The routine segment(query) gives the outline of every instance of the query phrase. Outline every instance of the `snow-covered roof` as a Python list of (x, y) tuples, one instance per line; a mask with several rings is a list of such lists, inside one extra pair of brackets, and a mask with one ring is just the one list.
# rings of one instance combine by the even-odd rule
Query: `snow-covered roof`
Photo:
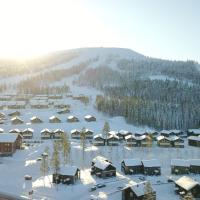
[(200, 166), (200, 159), (191, 159), (190, 161), (189, 159), (190, 165), (196, 166)]
[(147, 136), (146, 135), (142, 135), (140, 136), (136, 136), (135, 139), (138, 140), (143, 140), (147, 138)]
[(11, 143), (15, 142), (18, 136), (18, 134), (8, 133), (4, 133), (0, 134), (0, 143), (2, 143), (11, 142)]
[(109, 139), (115, 138), (115, 139), (119, 140), (119, 137), (116, 135), (115, 134), (111, 134), (108, 138)]
[(98, 134), (93, 137), (94, 139), (99, 138), (105, 139), (104, 138), (104, 136), (102, 134)]
[(198, 141), (200, 141), (200, 137), (196, 136), (191, 136), (189, 137), (188, 138), (188, 139)]
[(163, 130), (161, 131), (160, 132), (160, 133), (167, 134), (169, 134), (173, 132), (170, 130)]
[(152, 159), (150, 160), (142, 160), (142, 162), (145, 168), (146, 167), (161, 167), (161, 166), (160, 162), (156, 159)]
[(88, 119), (89, 119), (95, 116), (90, 115), (87, 115), (83, 118)]
[(187, 191), (188, 191), (194, 187), (199, 184), (198, 182), (189, 177), (185, 176), (184, 176), (180, 178), (176, 181), (175, 182), (175, 183)]
[(85, 129), (85, 132), (89, 132), (93, 133), (93, 131), (89, 129)]
[(190, 167), (190, 163), (189, 160), (179, 159), (172, 159), (171, 161), (171, 165), (174, 166)]
[(126, 135), (130, 133), (130, 132), (125, 130), (121, 130), (118, 132), (122, 135)]
[(3, 133), (4, 131), (4, 129), (0, 128), (0, 133)]
[(18, 129), (12, 129), (8, 132), (11, 133), (19, 133), (22, 132)]
[(138, 166), (142, 165), (141, 160), (139, 159), (125, 159), (123, 160), (126, 166)]
[(94, 166), (100, 169), (104, 170), (105, 169), (110, 165), (111, 165), (111, 163), (107, 161), (103, 160), (96, 160), (94, 164)]
[(200, 129), (188, 129), (188, 132), (195, 134), (200, 134)]
[(52, 132), (56, 133), (60, 132), (64, 133), (64, 130), (60, 129), (57, 129)]
[(108, 134), (111, 135), (117, 135), (118, 132), (116, 131), (109, 131)]
[[(138, 183), (137, 183), (132, 186), (131, 187), (132, 191), (139, 197), (144, 195), (146, 191), (146, 187), (147, 181), (142, 182)], [(153, 191), (152, 192), (156, 191), (152, 188)]]
[(108, 160), (108, 159), (102, 156), (95, 156), (97, 157), (93, 158), (92, 162), (94, 162), (94, 163), (99, 160), (109, 161)]
[(78, 129), (74, 129), (69, 132), (72, 134), (78, 132), (80, 133), (82, 131)]
[(75, 172), (79, 169), (75, 166), (61, 166), (60, 169), (60, 174), (65, 175), (73, 176), (77, 173)]
[(170, 131), (174, 133), (177, 134), (178, 134), (182, 132), (181, 130), (174, 129)]
[(33, 132), (35, 131), (31, 128), (27, 128), (22, 131), (24, 132)]
[(19, 120), (20, 121), (24, 121), (22, 119), (16, 116), (17, 117), (14, 117), (10, 120), (12, 121)]
[(71, 115), (67, 117), (69, 118), (67, 119), (71, 119), (76, 118), (75, 116)]
[(34, 116), (30, 118), (30, 120), (41, 119), (39, 117), (35, 116)]
[(52, 132), (48, 129), (46, 128), (42, 130), (41, 129), (41, 133), (47, 132), (50, 133)]
[(135, 139), (135, 136), (133, 135), (127, 135), (129, 136), (125, 136), (125, 140), (127, 140), (131, 138)]
[(51, 116), (50, 118), (49, 116), (49, 120), (58, 119), (59, 119), (59, 118), (55, 116)]

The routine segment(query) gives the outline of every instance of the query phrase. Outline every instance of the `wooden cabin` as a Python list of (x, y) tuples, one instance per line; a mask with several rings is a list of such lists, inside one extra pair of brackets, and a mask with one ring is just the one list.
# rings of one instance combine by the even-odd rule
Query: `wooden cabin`
[(187, 135), (188, 137), (193, 136), (200, 136), (200, 129), (188, 129), (187, 131)]
[(11, 119), (11, 123), (14, 125), (21, 124), (25, 123), (24, 122), (21, 118), (17, 117), (15, 117)]
[(55, 174), (54, 172), (53, 177), (53, 178), (52, 182), (56, 184), (62, 183), (63, 184), (75, 184), (76, 181), (80, 179), (80, 169), (75, 166), (64, 166), (60, 167), (59, 173)]
[(189, 174), (190, 168), (190, 162), (188, 160), (178, 159), (172, 159), (171, 162), (171, 173), (174, 174), (178, 175), (185, 174)]
[(199, 174), (200, 174), (200, 159), (191, 159), (190, 162), (190, 173)]
[(189, 136), (188, 139), (188, 145), (191, 146), (200, 147), (200, 136)]
[(184, 176), (180, 178), (176, 181), (175, 182), (175, 192), (180, 195), (183, 196), (187, 194), (187, 193), (191, 193), (194, 198), (200, 198), (200, 186), (199, 182), (198, 182), (191, 178), (186, 176)]
[(31, 117), (33, 118), (30, 118), (31, 123), (33, 124), (42, 123), (43, 122), (39, 117), (35, 116)]
[(132, 146), (137, 146), (137, 142), (135, 136), (133, 135), (129, 135), (125, 137), (125, 141), (127, 146), (134, 147)]
[(72, 129), (74, 130), (71, 130), (70, 134), (71, 132), (71, 138), (74, 139), (80, 139), (81, 137), (81, 130), (76, 129)]
[(114, 135), (110, 135), (107, 139), (107, 145), (110, 146), (115, 146), (119, 145), (119, 137), (117, 135), (113, 134)]
[(77, 117), (70, 115), (72, 116), (68, 116), (67, 121), (68, 122), (72, 122), (70, 123), (75, 122), (79, 122), (79, 119)]
[(22, 136), (19, 134), (7, 133), (4, 133), (0, 134), (0, 156), (12, 156), (13, 154), (16, 150), (16, 149), (20, 149), (22, 144)]
[(0, 113), (0, 119), (6, 119), (6, 117), (5, 113), (1, 112)]
[(59, 114), (63, 114), (70, 113), (70, 109), (68, 108), (66, 108), (57, 112)]
[(142, 172), (142, 168), (143, 170), (142, 164), (140, 159), (124, 159), (121, 163), (121, 171), (125, 173), (126, 175), (129, 174), (141, 174)]
[(54, 116), (51, 116), (49, 119), (49, 123), (61, 123), (61, 121), (58, 117)]
[[(146, 200), (145, 194), (146, 196), (146, 194), (149, 195), (151, 194), (152, 196), (151, 200), (156, 200), (156, 191), (152, 188), (151, 184), (147, 182), (148, 181), (143, 181), (145, 182), (136, 183), (133, 185), (132, 186), (128, 186), (122, 189), (122, 200)], [(148, 188), (150, 185), (150, 188), (148, 192), (148, 194), (147, 193), (147, 188), (146, 190), (147, 184), (148, 183)]]
[(27, 129), (24, 129), (21, 133), (24, 139), (32, 139), (34, 131), (34, 130), (30, 128), (25, 128)]
[(166, 137), (162, 135), (160, 137), (159, 135), (156, 139), (157, 141), (157, 145), (161, 147), (171, 147), (171, 142), (168, 137)]
[(22, 114), (18, 111), (15, 111), (8, 114), (8, 115), (12, 117), (20, 116)]
[(53, 138), (56, 139), (60, 139), (65, 132), (63, 132), (65, 131), (61, 129), (57, 129), (53, 131)]
[(151, 175), (149, 176), (154, 175), (161, 175), (161, 166), (160, 162), (156, 159), (153, 159), (149, 160), (142, 160), (143, 170), (144, 174), (147, 175)]
[(94, 132), (93, 131), (89, 129), (85, 129), (84, 133), (85, 135), (85, 139), (93, 139), (93, 134)]
[(19, 134), (22, 132), (18, 129), (12, 129), (8, 132), (10, 133), (14, 133)]
[(91, 115), (87, 115), (84, 117), (85, 121), (90, 122), (96, 121), (96, 118), (93, 116)]
[(117, 134), (117, 135), (120, 139), (121, 140), (125, 140), (125, 137), (129, 135), (132, 135), (132, 133), (128, 131), (124, 130), (120, 130)]
[(91, 174), (101, 178), (106, 178), (116, 176), (116, 167), (113, 166), (112, 163), (103, 158), (99, 156), (98, 158), (97, 156), (95, 160), (94, 158), (92, 163), (91, 170)]
[(50, 130), (46, 128), (42, 130), (41, 133), (41, 139), (49, 139), (53, 138), (53, 134), (51, 130), (50, 132)]
[(183, 148), (184, 146), (184, 140), (177, 136), (173, 136), (169, 138), (171, 142), (171, 146), (177, 148)]
[(99, 135), (95, 135), (93, 138), (93, 145), (98, 146), (105, 146), (106, 139), (105, 138), (102, 134), (97, 134)]

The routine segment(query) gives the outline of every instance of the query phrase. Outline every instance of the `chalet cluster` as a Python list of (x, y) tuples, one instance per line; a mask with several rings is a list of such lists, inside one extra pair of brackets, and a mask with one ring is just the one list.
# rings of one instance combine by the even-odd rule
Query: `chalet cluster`
[(172, 159), (171, 162), (171, 173), (174, 174), (178, 175), (185, 174), (193, 173), (194, 174), (200, 174), (200, 159), (192, 159), (188, 160), (180, 159)]
[(161, 165), (157, 159), (146, 160), (134, 159), (124, 159), (121, 163), (121, 171), (125, 173), (126, 174), (142, 174), (151, 176), (156, 175), (161, 175)]

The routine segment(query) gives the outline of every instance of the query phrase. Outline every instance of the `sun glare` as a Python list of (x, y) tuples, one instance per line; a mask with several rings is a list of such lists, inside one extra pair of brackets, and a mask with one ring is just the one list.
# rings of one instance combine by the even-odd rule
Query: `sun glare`
[(17, 1), (5, 1), (1, 2), (0, 11), (0, 22), (1, 26), (0, 43), (0, 57), (8, 57), (12, 56), (17, 57), (28, 56), (33, 56), (51, 51), (63, 49), (71, 48), (82, 45), (81, 41), (80, 43), (81, 38), (88, 38), (91, 31), (91, 28), (88, 27), (92, 25), (95, 27), (94, 23), (87, 13), (83, 6), (74, 2), (70, 1), (45, 1), (47, 0), (39, 1), (34, 1), (21, 0)]

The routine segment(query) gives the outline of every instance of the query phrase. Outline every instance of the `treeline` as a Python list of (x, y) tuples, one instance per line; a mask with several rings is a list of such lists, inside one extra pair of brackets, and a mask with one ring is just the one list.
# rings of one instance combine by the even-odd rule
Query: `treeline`
[[(52, 84), (53, 82), (60, 81), (64, 78), (74, 75), (78, 74), (88, 66), (89, 62), (90, 61), (82, 63), (81, 63), (70, 68), (66, 69), (52, 70), (53, 71), (43, 72), (43, 73), (32, 76), (24, 80), (20, 81), (17, 85), (17, 90), (21, 92), (22, 93), (34, 93), (32, 94), (38, 93), (42, 93), (42, 91), (49, 91), (49, 84)], [(61, 86), (60, 88), (61, 92), (63, 90)], [(63, 88), (67, 89), (66, 87)]]
[(190, 81), (194, 83), (200, 84), (200, 72), (197, 68), (198, 63), (191, 61), (184, 62), (182, 61), (171, 61), (158, 59), (146, 58), (147, 59), (137, 60), (126, 60), (126, 59), (119, 61), (118, 65), (117, 65), (120, 70), (125, 71), (131, 74), (131, 76), (140, 77), (147, 77), (151, 75), (164, 75), (164, 76), (173, 78), (179, 80), (186, 80)]
[(152, 81), (148, 80), (134, 80), (131, 85), (116, 87), (110, 87), (108, 86), (104, 88), (105, 96), (97, 96), (96, 101), (96, 106), (99, 111), (105, 112), (113, 116), (124, 116), (129, 123), (133, 123), (139, 125), (147, 125), (155, 128), (160, 130), (165, 129), (181, 129), (196, 128), (200, 126), (200, 94), (199, 96), (200, 86), (189, 86), (176, 81), (166, 81), (156, 80)]

